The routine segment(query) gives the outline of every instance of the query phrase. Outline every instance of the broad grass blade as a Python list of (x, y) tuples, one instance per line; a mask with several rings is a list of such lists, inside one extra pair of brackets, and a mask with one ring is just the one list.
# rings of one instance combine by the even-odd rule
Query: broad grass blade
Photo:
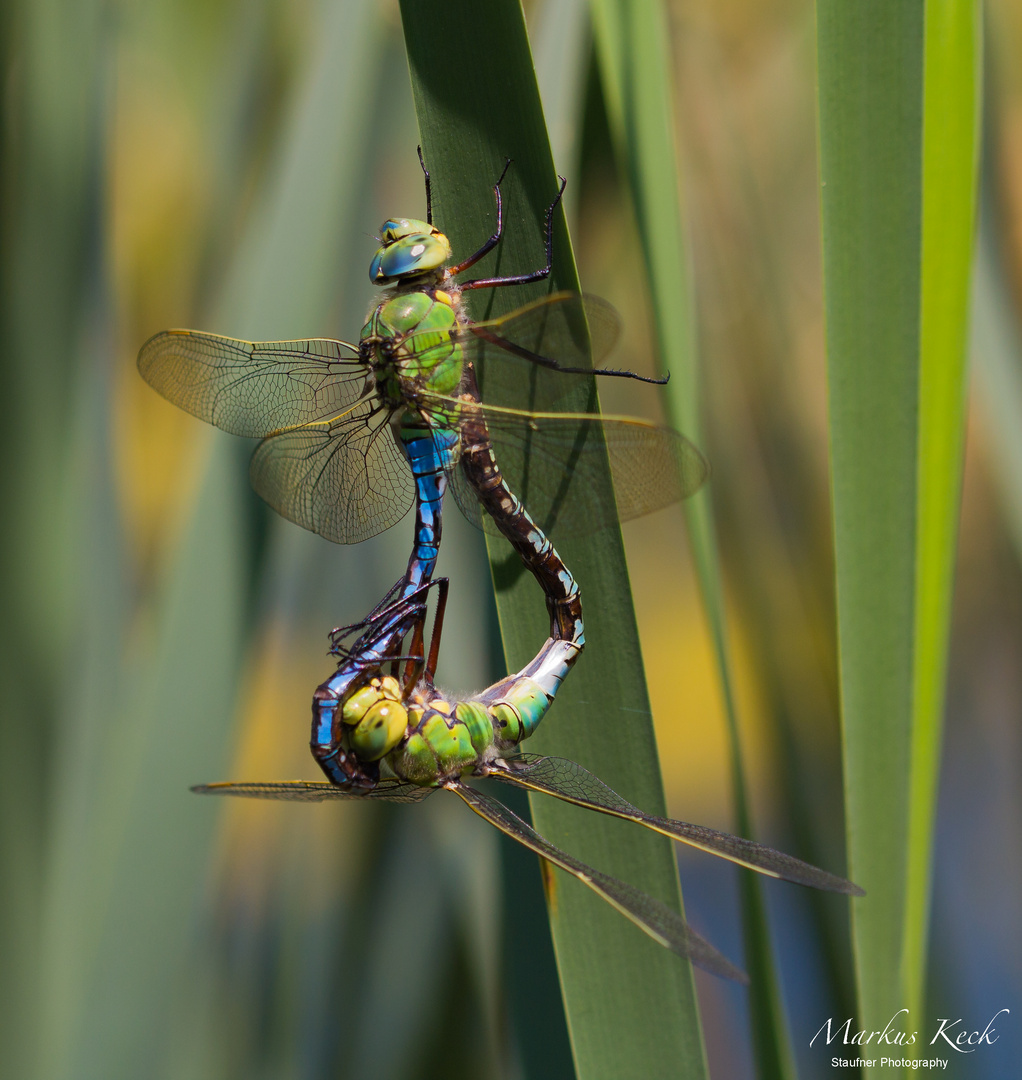
[[(542, 265), (542, 220), (557, 188), (520, 6), (508, 0), (485, 4), (407, 1), (401, 7), (424, 153), (434, 182), (434, 210), (439, 226), (451, 237), (456, 256), (472, 251), (493, 230), (493, 185), (508, 156), (514, 161), (505, 186), (506, 238), (498, 255), (479, 265), (482, 272), (518, 273)], [(551, 879), (548, 904), (577, 1072), (580, 1077), (644, 1077), (670, 1072), (695, 1077), (706, 1075), (690, 966), (660, 949), (579, 884), (555, 873)], [(663, 796), (620, 535), (616, 530), (598, 538), (574, 537), (561, 552), (587, 596), (587, 649), (534, 742), (539, 750), (576, 758), (643, 808), (663, 808)], [(596, 867), (641, 888), (675, 908), (679, 903), (676, 866), (669, 846), (637, 838), (570, 807), (532, 800), (533, 822), (545, 836)], [(516, 557), (496, 545), (491, 553), (507, 665), (513, 669), (533, 655), (548, 631), (542, 603), (533, 581), (521, 573)], [(476, 298), (475, 317), (492, 317), (556, 288), (577, 288), (563, 217), (556, 215), (553, 283)], [(572, 405), (590, 400), (584, 391)]]
[(851, 5), (821, 0), (817, 10), (824, 265), (839, 632), (850, 874), (869, 894), (852, 909), (860, 1026), (882, 1025), (904, 1007), (917, 1024), (922, 1011), (932, 846), (961, 467), (967, 325), (978, 141), (979, 5), (968, 1), (893, 6), (873, 1)]

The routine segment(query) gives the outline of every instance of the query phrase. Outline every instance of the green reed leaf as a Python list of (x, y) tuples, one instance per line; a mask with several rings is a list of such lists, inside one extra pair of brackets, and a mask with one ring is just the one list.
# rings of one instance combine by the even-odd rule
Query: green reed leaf
[[(492, 231), (494, 216), (492, 186), (509, 156), (514, 162), (505, 185), (506, 238), (499, 253), (480, 264), (480, 272), (516, 273), (542, 265), (542, 221), (557, 186), (520, 6), (511, 0), (482, 4), (406, 0), (401, 5), (415, 100), (426, 159), (433, 175), (437, 224), (451, 237), (457, 258), (469, 253)], [(706, 1074), (690, 967), (666, 952), (581, 886), (558, 873), (553, 878), (548, 904), (577, 1072), (580, 1077), (645, 1077), (671, 1072), (694, 1077)], [(580, 582), (586, 602), (586, 652), (565, 684), (544, 726), (531, 743), (539, 750), (575, 758), (645, 809), (663, 808), (663, 795), (620, 534), (617, 530), (591, 537), (575, 536), (559, 541), (559, 551)], [(545, 836), (598, 868), (626, 880), (677, 908), (679, 901), (676, 866), (671, 846), (538, 796), (531, 800), (534, 823)], [(540, 592), (504, 545), (490, 547), (507, 667), (517, 669), (534, 654), (548, 631)], [(553, 288), (577, 288), (563, 216), (556, 215), (554, 282), (480, 297), (474, 315), (500, 314)], [(580, 387), (571, 404), (585, 405), (588, 387)]]
[(824, 261), (840, 657), (850, 874), (869, 894), (854, 904), (853, 925), (861, 1027), (882, 1025), (902, 1007), (919, 1024), (922, 1009), (932, 847), (961, 468), (969, 275), (972, 252), (979, 95), (979, 7), (970, 1), (898, 5), (869, 2), (851, 5), (823, 0), (817, 6)]

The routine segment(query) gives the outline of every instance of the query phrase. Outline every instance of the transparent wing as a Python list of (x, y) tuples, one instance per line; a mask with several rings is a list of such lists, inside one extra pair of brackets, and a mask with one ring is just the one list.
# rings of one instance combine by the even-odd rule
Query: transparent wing
[(743, 983), (748, 983), (747, 976), (687, 925), (681, 916), (658, 901), (630, 885), (594, 869), (557, 848), (499, 802), (460, 782), (452, 782), (449, 786), (478, 814), (504, 833), (580, 880), (659, 943), (714, 974)]
[[(494, 454), (507, 483), (542, 529), (556, 537), (558, 529), (590, 532), (645, 515), (693, 494), (706, 480), (710, 468), (698, 449), (687, 438), (671, 429), (638, 419), (591, 414), (530, 413), (487, 405), (480, 405), (493, 443)], [(460, 469), (452, 474), (452, 486), (458, 505), (470, 520), (479, 525), (482, 515), (475, 493)], [(599, 481), (606, 452), (614, 483), (614, 498), (608, 497)], [(488, 518), (484, 527), (489, 531), (499, 531)]]
[(398, 802), (420, 802), (434, 792), (437, 788), (425, 788), (395, 780), (383, 780), (377, 787), (365, 792), (345, 791), (327, 782), (291, 781), (261, 782), (219, 782), (194, 786), (189, 790), (201, 794), (211, 794), (286, 801), (317, 802), (336, 800), (348, 800), (355, 801), (369, 799)]
[[(589, 294), (579, 294), (564, 291), (549, 295), (498, 318), (471, 323), (451, 332), (451, 337), (461, 345), (469, 358), (479, 364), (491, 356), (499, 356), (503, 361), (515, 357), (545, 366), (555, 365), (590, 368), (598, 365), (611, 351), (621, 336), (621, 320), (615, 308), (607, 301)], [(415, 351), (416, 338), (435, 346), (436, 330), (423, 330), (408, 335), (404, 340), (409, 351)]]
[(397, 522), (408, 510), (414, 498), (414, 483), (408, 464), (389, 425), (390, 410), (367, 398), (333, 419), (308, 424), (273, 435), (259, 444), (251, 459), (250, 478), (257, 493), (282, 516), (336, 543), (355, 544), (376, 535)]
[(794, 857), (749, 840), (701, 826), (647, 814), (638, 809), (577, 763), (566, 759), (551, 757), (525, 757), (511, 761), (507, 768), (491, 767), (487, 774), (515, 786), (552, 795), (569, 802), (641, 824), (653, 830), (761, 873), (818, 889), (850, 895), (864, 895), (864, 890), (845, 879), (821, 870)]
[(375, 392), (371, 371), (358, 359), (358, 348), (343, 341), (324, 339), (255, 343), (189, 330), (171, 330), (157, 334), (144, 344), (138, 356), (138, 368), (143, 377), (162, 395), (182, 409), (232, 434), (260, 438), (274, 431), (343, 412), (362, 396)]
[(615, 346), (621, 335), (621, 318), (610, 302), (590, 294), (558, 292), (522, 307), (500, 318), (473, 323), (460, 332), (459, 338), (473, 359), (484, 358), (499, 349), (519, 356), (549, 358), (564, 366), (598, 367)]

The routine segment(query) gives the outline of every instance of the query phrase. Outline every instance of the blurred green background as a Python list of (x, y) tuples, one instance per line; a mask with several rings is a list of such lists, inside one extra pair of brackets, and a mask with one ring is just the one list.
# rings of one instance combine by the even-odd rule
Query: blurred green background
[[(217, 779), (316, 778), (306, 741), (311, 690), (330, 672), (325, 631), (362, 615), (402, 571), (412, 520), (357, 548), (338, 548), (273, 517), (247, 489), (247, 447), (174, 410), (139, 379), (133, 360), (143, 340), (166, 326), (192, 326), (245, 338), (356, 337), (372, 293), (366, 271), (383, 218), (424, 213), (416, 130), (397, 4), (360, 0), (113, 3), (15, 0), (3, 10), (2, 308), (4, 569), (0, 664), (0, 1065), (19, 1078), (563, 1077), (571, 1070), (535, 860), (520, 860), (452, 798), (413, 807), (214, 805), (189, 795), (188, 784)], [(704, 379), (705, 451), (711, 461), (743, 737), (758, 838), (834, 870), (844, 867), (819, 220), (813, 6), (801, 0), (683, 0), (668, 7)], [(974, 372), (955, 604), (931, 939), (931, 1007), (981, 1024), (1000, 1008), (1022, 1009), (1022, 573), (1022, 65), (1022, 14), (1009, 0), (989, 4), (983, 225), (974, 304)], [(726, 730), (713, 655), (676, 508), (624, 528), (670, 814), (720, 828), (732, 828)], [(656, 369), (640, 247), (612, 146), (583, 3), (526, 5), (541, 89), (564, 121), (550, 130), (583, 284), (622, 310), (628, 335), (617, 359), (642, 372)], [(807, 1044), (824, 1018), (854, 1011), (844, 903), (772, 884), (766, 889), (800, 1076), (829, 1076), (829, 1054)], [(477, 689), (499, 672), (499, 652), (483, 539), (451, 512), (438, 571), (453, 578), (440, 680), (453, 689)], [(689, 921), (733, 958), (741, 955), (735, 871), (706, 857), (680, 853)], [(699, 975), (700, 1005), (713, 1077), (754, 1076), (744, 991)], [(630, 386), (602, 394), (606, 410), (659, 418), (655, 394)], [(960, 1076), (1001, 1077), (979, 1054)]]

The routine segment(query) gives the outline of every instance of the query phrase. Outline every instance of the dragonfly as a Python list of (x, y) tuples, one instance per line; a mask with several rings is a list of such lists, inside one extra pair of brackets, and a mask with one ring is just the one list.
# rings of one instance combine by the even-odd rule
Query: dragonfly
[[(357, 637), (348, 648), (339, 647), (347, 683), (341, 708), (329, 729), (320, 726), (314, 709), (312, 748), (328, 777), (338, 775), (335, 764), (343, 760), (348, 773), (338, 782), (289, 781), (208, 783), (191, 788), (198, 793), (300, 802), (369, 799), (406, 803), (419, 802), (441, 789), (454, 793), (476, 813), (506, 835), (578, 879), (662, 945), (718, 976), (747, 983), (746, 975), (687, 925), (680, 915), (633, 886), (593, 868), (551, 843), (500, 801), (470, 783), (469, 779), (492, 779), (514, 787), (551, 796), (589, 810), (624, 819), (766, 875), (827, 891), (860, 897), (864, 891), (852, 882), (748, 839), (642, 811), (579, 764), (568, 759), (522, 754), (519, 745), (536, 730), (571, 662), (572, 642), (548, 640), (529, 666), (477, 694), (453, 701), (432, 684), (439, 653), (448, 580), (441, 578), (422, 585), (411, 594), (383, 600), (363, 622), (347, 629)], [(425, 647), (426, 595), (432, 587), (439, 589), (429, 648)]]
[[(251, 460), (250, 477), (257, 492), (284, 517), (337, 543), (359, 543), (394, 525), (416, 503), (415, 544), (401, 587), (407, 595), (432, 576), (440, 540), (442, 499), (449, 480), (458, 504), (471, 521), (504, 534), (541, 577), (548, 598), (561, 593), (563, 634), (582, 634), (573, 616), (575, 584), (544, 563), (544, 545), (529, 538), (555, 530), (588, 532), (661, 508), (696, 491), (709, 472), (701, 453), (679, 432), (638, 419), (586, 413), (520, 410), (483, 402), (475, 371), (490, 360), (569, 375), (590, 374), (589, 354), (600, 364), (619, 334), (619, 317), (605, 300), (558, 292), (497, 319), (472, 322), (462, 297), (473, 290), (522, 285), (547, 280), (552, 270), (552, 222), (564, 188), (564, 180), (545, 217), (545, 265), (527, 274), (466, 280), (462, 276), (500, 243), (503, 233), (501, 185), (510, 161), (494, 186), (497, 227), (471, 256), (452, 266), (450, 240), (433, 224), (430, 179), (420, 152), (426, 187), (426, 220), (396, 218), (384, 222), (370, 269), (371, 281), (387, 290), (368, 316), (357, 343), (326, 339), (255, 343), (191, 330), (165, 330), (144, 343), (137, 360), (140, 373), (158, 392), (188, 412), (233, 434), (261, 438)], [(608, 458), (615, 480), (615, 496), (598, 482)], [(595, 374), (642, 379), (629, 371), (597, 366)]]

